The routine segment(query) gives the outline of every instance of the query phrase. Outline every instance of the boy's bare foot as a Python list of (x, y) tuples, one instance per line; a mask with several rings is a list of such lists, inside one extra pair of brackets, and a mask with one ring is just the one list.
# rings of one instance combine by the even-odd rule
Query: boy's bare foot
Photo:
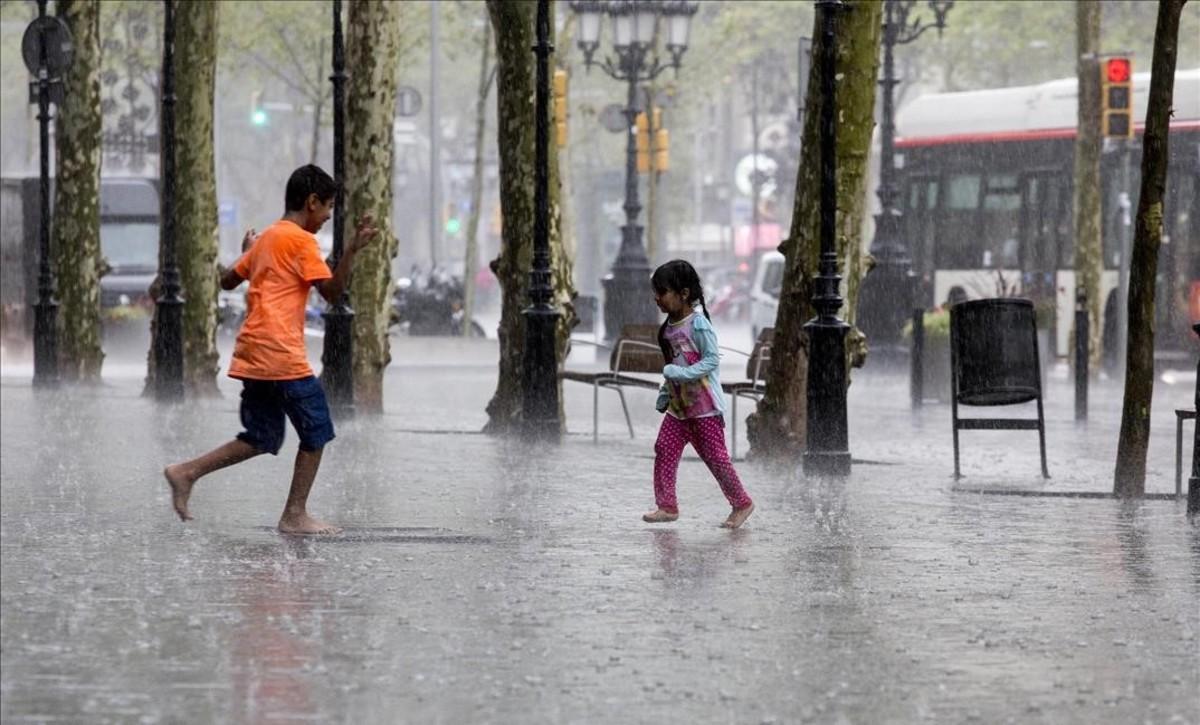
[(293, 535), (333, 535), (341, 533), (342, 529), (335, 525), (315, 519), (306, 513), (294, 515), (284, 514), (279, 521), (278, 532)]
[(182, 521), (193, 520), (187, 507), (190, 493), (195, 481), (186, 475), (179, 463), (165, 467), (163, 473), (172, 491), (172, 503), (175, 511)]
[(652, 523), (674, 522), (678, 517), (678, 513), (667, 511), (661, 508), (659, 508), (642, 516), (644, 522)]
[(754, 504), (751, 503), (745, 507), (733, 509), (727, 520), (720, 525), (724, 528), (728, 528), (735, 529), (740, 527), (746, 520), (754, 510)]

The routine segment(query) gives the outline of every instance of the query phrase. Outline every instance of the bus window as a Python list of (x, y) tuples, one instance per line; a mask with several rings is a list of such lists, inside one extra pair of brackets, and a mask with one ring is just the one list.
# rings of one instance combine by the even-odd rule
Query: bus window
[(986, 176), (986, 192), (983, 199), (979, 236), (983, 251), (980, 266), (1013, 269), (1020, 269), (1019, 244), (1018, 239), (1021, 210), (1021, 198), (1016, 176), (1011, 174)]
[(934, 251), (934, 234), (935, 224), (934, 213), (937, 207), (938, 182), (936, 178), (915, 178), (908, 181), (908, 207), (905, 212), (904, 220), (906, 225), (907, 235), (911, 245), (913, 268), (919, 277), (932, 279)]
[(952, 174), (946, 178), (944, 194), (940, 200), (940, 212), (934, 232), (936, 240), (935, 264), (938, 270), (957, 269), (974, 269), (981, 266), (982, 250), (978, 242), (975, 223), (979, 204), (981, 178), (980, 174)]

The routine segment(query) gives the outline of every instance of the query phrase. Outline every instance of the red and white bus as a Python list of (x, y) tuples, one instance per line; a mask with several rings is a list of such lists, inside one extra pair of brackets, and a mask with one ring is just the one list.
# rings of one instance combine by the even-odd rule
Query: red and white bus
[[(1075, 77), (1030, 86), (920, 96), (897, 113), (897, 165), (902, 166), (904, 218), (915, 272), (924, 283), (923, 304), (940, 304), (952, 286), (962, 286), (971, 297), (995, 296), (1001, 277), (1009, 289), (1037, 300), (1054, 300), (1056, 354), (1067, 355), (1074, 305), (1072, 194), (1077, 101)], [(1176, 72), (1169, 144), (1169, 162), (1163, 243), (1159, 257), (1156, 314), (1156, 347), (1167, 354), (1196, 349), (1190, 327), (1189, 296), (1200, 277), (1200, 72), (1199, 68)], [(1127, 167), (1117, 145), (1107, 141), (1102, 160), (1101, 182), (1103, 257), (1102, 293), (1106, 302), (1106, 355), (1115, 355), (1116, 293), (1123, 233), (1132, 236), (1140, 179), (1140, 145), (1151, 74), (1134, 75), (1133, 92), (1135, 131)]]

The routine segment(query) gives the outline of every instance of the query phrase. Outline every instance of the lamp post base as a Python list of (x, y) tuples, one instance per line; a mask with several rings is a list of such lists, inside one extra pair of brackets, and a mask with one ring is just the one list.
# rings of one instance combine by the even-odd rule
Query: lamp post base
[(43, 388), (56, 387), (59, 383), (57, 327), (56, 329), (58, 304), (55, 300), (38, 302), (35, 306), (34, 341), (34, 369), (33, 386)]
[(352, 332), (355, 313), (347, 304), (341, 302), (332, 306), (323, 313), (325, 332), (323, 352), (321, 380), (325, 389), (331, 412), (344, 419), (352, 418), (355, 412), (354, 401), (352, 364), (353, 358), (353, 337)]
[(844, 476), (850, 474), (851, 462), (848, 446), (847, 398), (845, 340), (850, 326), (841, 320), (817, 318), (803, 326), (809, 335), (810, 349), (807, 389), (807, 413), (806, 436), (807, 450), (803, 458), (804, 473), (808, 475), (829, 476)]
[(851, 457), (849, 451), (808, 451), (803, 454), (803, 471), (806, 476), (815, 476), (844, 477), (850, 474), (851, 468)]
[(611, 273), (601, 280), (605, 293), (604, 311), (605, 339), (610, 342), (618, 338), (625, 327), (632, 324), (658, 324), (659, 313), (653, 299), (653, 291), (650, 284), (651, 269), (648, 264), (633, 266), (615, 267)]
[(560, 312), (548, 304), (539, 304), (524, 310), (526, 329), (523, 396), (524, 417), (522, 431), (527, 440), (541, 441), (557, 443), (561, 441), (562, 430), (558, 413), (558, 384), (556, 373), (555, 335)]
[(156, 399), (165, 402), (178, 401), (184, 397), (182, 328), (183, 300), (176, 296), (172, 299), (158, 299), (156, 310), (158, 325), (154, 348), (155, 362), (154, 390)]

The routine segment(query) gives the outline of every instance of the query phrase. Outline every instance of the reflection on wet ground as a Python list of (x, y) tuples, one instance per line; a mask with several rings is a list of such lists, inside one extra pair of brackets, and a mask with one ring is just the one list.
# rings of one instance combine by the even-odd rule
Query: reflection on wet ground
[[(174, 521), (159, 471), (164, 462), (227, 439), (237, 424), (235, 396), (159, 410), (132, 384), (36, 396), (23, 381), (4, 381), (0, 425), (3, 505), (0, 509), (0, 714), (5, 722), (916, 722), (1200, 722), (1200, 532), (1175, 501), (996, 496), (952, 490), (948, 411), (936, 408), (913, 417), (902, 398), (856, 382), (851, 411), (853, 453), (889, 465), (860, 465), (846, 481), (813, 481), (743, 462), (739, 469), (759, 508), (743, 530), (720, 530), (727, 508), (704, 466), (689, 453), (680, 470), (680, 521), (648, 527), (638, 517), (649, 504), (653, 413), (637, 413), (637, 440), (625, 437), (618, 409), (608, 410), (600, 446), (570, 435), (559, 449), (529, 448), (481, 435), (444, 436), (414, 430), (478, 430), (494, 383), (494, 366), (457, 367), (450, 393), (444, 369), (405, 367), (389, 378), (389, 415), (344, 423), (326, 455), (312, 501), (314, 511), (348, 527), (332, 539), (279, 536), (272, 528), (286, 491), (291, 454), (257, 458), (198, 485), (190, 525)], [(1015, 433), (981, 437), (964, 454), (965, 486), (1079, 492), (1109, 489), (1116, 427), (1098, 400), (1088, 429), (1078, 429), (1063, 410), (1050, 409), (1051, 481), (1040, 480), (1035, 447)], [(1151, 446), (1150, 489), (1173, 491), (1173, 423), (1155, 415), (1168, 433)], [(566, 405), (582, 430), (590, 423), (590, 391), (569, 391)]]

